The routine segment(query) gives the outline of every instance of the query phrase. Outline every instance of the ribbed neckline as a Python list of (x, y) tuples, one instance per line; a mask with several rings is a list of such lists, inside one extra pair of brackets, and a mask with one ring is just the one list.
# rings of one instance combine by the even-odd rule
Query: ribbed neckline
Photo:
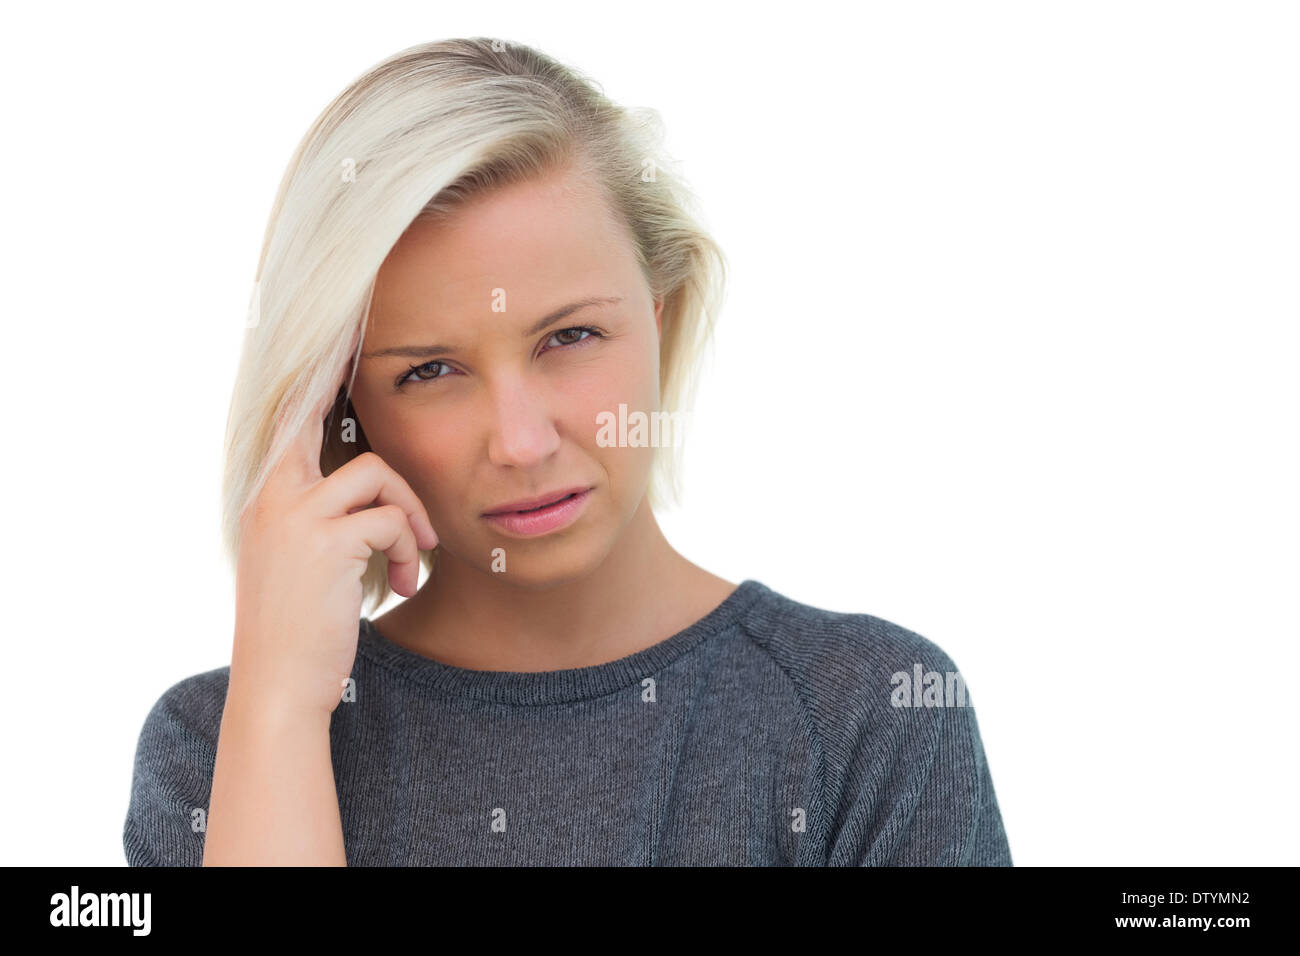
[(367, 616), (360, 619), (358, 652), (379, 665), (399, 671), (405, 677), (434, 689), (494, 703), (540, 706), (595, 698), (639, 684), (713, 636), (732, 626), (759, 597), (771, 591), (757, 580), (745, 579), (723, 602), (699, 620), (661, 642), (617, 660), (589, 667), (539, 672), (485, 671), (456, 667), (418, 654), (386, 638)]

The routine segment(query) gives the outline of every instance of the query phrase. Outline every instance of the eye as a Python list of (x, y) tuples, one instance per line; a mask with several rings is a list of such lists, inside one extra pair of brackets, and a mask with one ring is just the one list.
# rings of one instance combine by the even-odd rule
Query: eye
[[(552, 335), (550, 339), (560, 339), (559, 347), (576, 345), (594, 338), (604, 337), (600, 331), (592, 327), (583, 326), (560, 330)], [(564, 340), (572, 333), (582, 333), (582, 338)]]
[[(408, 382), (413, 381), (428, 382), (447, 376), (440, 373), (444, 369), (451, 370), (451, 366), (439, 361), (431, 361), (418, 365), (410, 366), (409, 371), (401, 376), (396, 384), (399, 388)], [(424, 374), (430, 371), (434, 374)]]
[[(408, 384), (428, 383), (455, 374), (455, 369), (446, 363), (437, 360), (417, 365), (411, 365), (406, 373), (402, 373), (395, 384), (399, 390)], [(582, 326), (562, 329), (551, 335), (547, 342), (558, 339), (558, 344), (543, 351), (576, 346), (586, 342), (605, 337), (605, 333), (594, 327)], [(574, 333), (580, 337), (574, 338)], [(443, 374), (444, 369), (448, 374)]]

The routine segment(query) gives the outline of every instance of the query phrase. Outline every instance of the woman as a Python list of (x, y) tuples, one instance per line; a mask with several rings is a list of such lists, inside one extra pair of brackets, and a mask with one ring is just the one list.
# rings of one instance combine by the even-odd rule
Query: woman
[[(225, 536), (236, 567), (236, 624), (231, 665), (178, 682), (154, 706), (141, 733), (123, 842), (130, 864), (497, 864), (1010, 865), (1010, 855), (973, 711), (951, 695), (957, 668), (939, 647), (872, 615), (835, 613), (799, 604), (750, 579), (735, 585), (689, 562), (663, 538), (652, 507), (671, 488), (670, 441), (651, 442), (626, 419), (682, 409), (719, 298), (724, 258), (689, 213), (689, 193), (661, 159), (654, 120), (619, 109), (578, 74), (530, 48), (475, 38), (410, 48), (376, 67), (334, 100), (306, 136), (284, 179), (267, 234), (227, 435)], [(360, 615), (393, 589), (408, 600), (375, 620)]]

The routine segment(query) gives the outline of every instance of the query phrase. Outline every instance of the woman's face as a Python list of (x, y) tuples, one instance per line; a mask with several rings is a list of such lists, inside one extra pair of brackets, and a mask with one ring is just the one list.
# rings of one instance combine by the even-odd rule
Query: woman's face
[[(584, 575), (598, 567), (636, 513), (648, 486), (653, 448), (598, 445), (598, 414), (658, 410), (661, 301), (653, 300), (633, 253), (632, 240), (613, 220), (592, 183), (568, 169), (478, 196), (443, 223), (416, 222), (391, 251), (379, 272), (352, 396), (353, 405), (371, 449), (405, 478), (428, 509), (442, 554), (484, 571), (499, 571), (503, 554), (507, 580), (538, 586)], [(515, 518), (489, 519), (501, 506), (572, 489), (588, 489), (572, 522), (538, 534)]]

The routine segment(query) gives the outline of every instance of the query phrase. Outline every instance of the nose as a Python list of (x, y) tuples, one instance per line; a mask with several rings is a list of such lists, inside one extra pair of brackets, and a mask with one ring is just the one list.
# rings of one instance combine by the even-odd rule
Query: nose
[(488, 456), (493, 465), (524, 469), (533, 468), (546, 461), (559, 448), (560, 438), (547, 402), (541, 394), (529, 388), (523, 380), (510, 383), (498, 383), (490, 394), (490, 428), (488, 444)]

